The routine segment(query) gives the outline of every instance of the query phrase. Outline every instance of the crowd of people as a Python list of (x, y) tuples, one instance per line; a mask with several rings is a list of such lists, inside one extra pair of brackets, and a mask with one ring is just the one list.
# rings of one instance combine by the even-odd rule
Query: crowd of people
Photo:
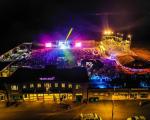
[(59, 68), (64, 68), (81, 67), (86, 67), (89, 76), (96, 75), (102, 75), (107, 76), (112, 79), (120, 79), (122, 74), (122, 70), (121, 72), (117, 67), (117, 64), (115, 60), (106, 59), (102, 59), (102, 57), (98, 50), (95, 48), (85, 48), (81, 49), (43, 49), (33, 50), (30, 56), (30, 57), (21, 60), (21, 61), (14, 63), (17, 64), (19, 66), (28, 66), (32, 68), (37, 67), (37, 68), (46, 66), (47, 65), (55, 65)]
[(102, 60), (101, 57), (102, 57), (98, 50), (95, 48), (86, 48), (82, 49), (43, 49), (33, 50), (30, 56), (30, 57), (22, 59), (22, 60), (16, 62), (17, 66), (28, 66), (32, 68), (37, 67), (42, 67), (48, 65), (55, 65), (59, 68), (64, 68), (81, 67), (86, 67), (89, 75), (96, 74), (102, 74), (108, 76), (114, 77), (114, 75), (117, 76), (116, 65), (114, 61), (110, 60)]
[(31, 66), (40, 65), (57, 65), (59, 67), (63, 67), (61, 68), (67, 67), (71, 67), (80, 66), (81, 64), (81, 60), (86, 59), (100, 59), (101, 56), (100, 55), (96, 49), (92, 49), (88, 48), (90, 49), (41, 49), (33, 51), (32, 52), (31, 56), (27, 59), (23, 60), (22, 59), (20, 63), (24, 64), (25, 65)]

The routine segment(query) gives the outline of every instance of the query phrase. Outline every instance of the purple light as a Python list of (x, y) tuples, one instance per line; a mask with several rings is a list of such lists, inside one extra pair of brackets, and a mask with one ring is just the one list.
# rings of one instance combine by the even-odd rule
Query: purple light
[(45, 43), (45, 47), (49, 48), (52, 47), (52, 43)]
[(116, 55), (114, 54), (109, 54), (111, 55), (107, 58), (110, 60), (116, 60)]
[(55, 80), (55, 77), (43, 77), (45, 78), (40, 78), (40, 80)]
[(75, 45), (75, 47), (81, 47), (82, 46), (81, 42), (76, 42)]

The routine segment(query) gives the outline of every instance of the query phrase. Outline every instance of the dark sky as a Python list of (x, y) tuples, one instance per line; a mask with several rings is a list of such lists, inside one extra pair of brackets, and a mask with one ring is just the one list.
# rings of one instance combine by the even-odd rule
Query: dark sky
[[(133, 46), (144, 47), (149, 48), (150, 40), (150, 1), (148, 0), (0, 0), (0, 24), (1, 28), (0, 37), (1, 42), (0, 53), (4, 52), (14, 46), (23, 42), (32, 41), (36, 41), (40, 40), (40, 35), (46, 34), (52, 36), (53, 39), (60, 39), (60, 37), (66, 36), (68, 30), (72, 27), (74, 28), (73, 33), (82, 38), (89, 39), (99, 39), (103, 28), (107, 25), (111, 27), (116, 31), (122, 31), (126, 33), (133, 33)], [(58, 38), (58, 34), (62, 34), (61, 35)]]

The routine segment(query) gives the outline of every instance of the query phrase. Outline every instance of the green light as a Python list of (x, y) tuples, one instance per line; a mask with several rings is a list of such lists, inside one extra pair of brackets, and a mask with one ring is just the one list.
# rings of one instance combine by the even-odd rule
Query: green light
[(73, 28), (71, 28), (68, 33), (66, 38), (65, 41), (67, 41), (69, 37), (73, 30)]
[(71, 51), (68, 50), (70, 49), (64, 49), (63, 51), (65, 56), (69, 62), (69, 64), (76, 62), (74, 61), (74, 57), (71, 52)]

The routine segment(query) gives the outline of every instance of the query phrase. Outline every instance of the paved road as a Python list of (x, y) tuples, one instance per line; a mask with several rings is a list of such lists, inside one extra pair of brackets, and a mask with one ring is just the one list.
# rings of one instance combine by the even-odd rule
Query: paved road
[[(37, 108), (32, 107), (28, 109), (25, 110), (21, 109), (16, 109), (12, 110), (6, 109), (8, 110), (3, 110), (3, 112), (0, 112), (0, 120), (76, 120), (81, 112), (84, 113), (94, 112), (98, 114), (102, 117), (103, 120), (112, 120), (112, 102), (110, 101), (101, 101), (100, 103), (96, 103), (84, 104), (76, 107), (71, 110), (64, 111), (56, 113), (51, 113), (45, 108), (39, 107), (41, 108), (35, 107)], [(133, 115), (137, 115), (141, 114), (144, 115), (150, 120), (150, 114), (149, 112), (150, 108), (150, 104), (147, 104), (143, 106), (142, 107), (138, 105), (138, 102), (132, 101), (115, 101), (114, 104), (114, 120), (126, 120), (126, 118)]]

